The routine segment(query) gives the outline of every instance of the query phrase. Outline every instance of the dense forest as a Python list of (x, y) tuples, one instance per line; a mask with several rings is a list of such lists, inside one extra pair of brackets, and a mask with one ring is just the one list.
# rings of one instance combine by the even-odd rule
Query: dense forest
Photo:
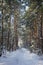
[(7, 50), (8, 51), (15, 51), (17, 49), (21, 48), (25, 48), (31, 51), (32, 52), (39, 54), (43, 54), (43, 0), (0, 0), (0, 56), (4, 53), (6, 52), (3, 52)]

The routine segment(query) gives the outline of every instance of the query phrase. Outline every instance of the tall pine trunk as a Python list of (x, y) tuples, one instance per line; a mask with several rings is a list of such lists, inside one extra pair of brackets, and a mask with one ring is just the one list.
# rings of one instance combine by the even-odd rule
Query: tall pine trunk
[(18, 18), (17, 9), (15, 10), (14, 21), (14, 46), (15, 48), (13, 49), (17, 49), (18, 47), (18, 30), (17, 32), (18, 24), (18, 20), (17, 22)]

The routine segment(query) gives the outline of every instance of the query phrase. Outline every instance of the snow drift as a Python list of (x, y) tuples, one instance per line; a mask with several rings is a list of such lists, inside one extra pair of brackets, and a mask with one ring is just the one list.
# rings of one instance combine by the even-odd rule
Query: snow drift
[(43, 65), (43, 60), (39, 59), (39, 56), (33, 53), (31, 53), (26, 49), (22, 48), (20, 49), (19, 49), (13, 52), (8, 52), (4, 58), (4, 56), (0, 57), (0, 65)]

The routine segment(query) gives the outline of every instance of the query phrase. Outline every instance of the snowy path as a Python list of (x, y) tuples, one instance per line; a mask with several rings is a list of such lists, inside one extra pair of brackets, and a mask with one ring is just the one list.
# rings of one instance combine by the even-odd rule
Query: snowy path
[(40, 59), (40, 57), (32, 53), (30, 53), (27, 49), (21, 48), (23, 49), (20, 49), (16, 51), (8, 53), (6, 57), (1, 57), (0, 60), (0, 65), (43, 65), (43, 59)]

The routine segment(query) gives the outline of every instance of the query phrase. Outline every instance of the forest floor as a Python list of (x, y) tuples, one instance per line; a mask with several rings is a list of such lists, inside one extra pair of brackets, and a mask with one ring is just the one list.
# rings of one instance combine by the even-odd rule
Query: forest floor
[(5, 56), (4, 55), (1, 57), (0, 58), (0, 65), (43, 65), (43, 55), (41, 56), (39, 56), (33, 53), (29, 53), (31, 52), (27, 50), (28, 49), (22, 48), (20, 49), (19, 49), (13, 52), (7, 52)]

